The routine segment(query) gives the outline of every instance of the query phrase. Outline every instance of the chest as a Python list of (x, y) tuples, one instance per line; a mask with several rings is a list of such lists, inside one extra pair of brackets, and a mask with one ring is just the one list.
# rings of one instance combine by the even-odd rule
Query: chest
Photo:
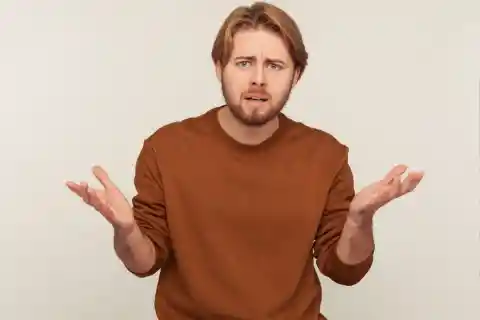
[(280, 234), (297, 238), (313, 239), (319, 223), (328, 192), (330, 178), (316, 157), (295, 154), (285, 155), (279, 158), (254, 154), (238, 156), (234, 154), (227, 158), (198, 152), (180, 167), (168, 171), (164, 178), (167, 206), (167, 214), (171, 229), (207, 237), (221, 236), (222, 239), (227, 239), (230, 234), (240, 235), (244, 238), (253, 238), (258, 242)]

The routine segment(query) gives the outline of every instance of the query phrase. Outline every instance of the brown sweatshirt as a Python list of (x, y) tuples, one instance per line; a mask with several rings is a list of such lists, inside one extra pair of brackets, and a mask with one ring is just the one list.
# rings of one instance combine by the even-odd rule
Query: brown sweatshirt
[(314, 262), (325, 276), (342, 285), (354, 285), (364, 277), (371, 265), (373, 257), (358, 265), (345, 265), (336, 255), (336, 248), (354, 192), (354, 183), (347, 156), (348, 149), (329, 134), (294, 121), (281, 114), (279, 128), (272, 137), (259, 145), (251, 146), (238, 143), (223, 131), (217, 120), (217, 108), (213, 108), (200, 116), (169, 124), (161, 128), (145, 140), (137, 162), (135, 180), (137, 194), (133, 199), (134, 212), (140, 228), (157, 246), (157, 262), (150, 272), (136, 275), (143, 277), (152, 275), (161, 269), (155, 299), (155, 307), (158, 319), (165, 320), (315, 320), (322, 317), (319, 313), (322, 296), (321, 286), (315, 271)]

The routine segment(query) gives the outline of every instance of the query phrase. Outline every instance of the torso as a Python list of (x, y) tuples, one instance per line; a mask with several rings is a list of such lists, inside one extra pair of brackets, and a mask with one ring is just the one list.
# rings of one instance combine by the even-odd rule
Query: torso
[(164, 187), (168, 220), (173, 254), (161, 272), (157, 298), (157, 309), (165, 309), (165, 314), (185, 315), (188, 320), (189, 308), (182, 307), (186, 298), (197, 313), (197, 319), (309, 319), (308, 314), (317, 314), (321, 296), (321, 288), (315, 273), (312, 254), (312, 247), (332, 180), (337, 158), (337, 143), (331, 136), (286, 119), (283, 124), (289, 126), (275, 142), (258, 148), (236, 147), (228, 141), (229, 137), (217, 139), (219, 132), (208, 127), (208, 122), (201, 119), (189, 119), (187, 124), (174, 124), (171, 129), (176, 134), (160, 136), (155, 143), (158, 147), (158, 161)]

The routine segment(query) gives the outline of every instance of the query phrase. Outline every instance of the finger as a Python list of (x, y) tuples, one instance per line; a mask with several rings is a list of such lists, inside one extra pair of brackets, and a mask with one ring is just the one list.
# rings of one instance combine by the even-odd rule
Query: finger
[(404, 174), (408, 167), (405, 165), (396, 165), (388, 172), (382, 180), (383, 183), (391, 184), (393, 182), (394, 178), (399, 177), (403, 174)]
[(92, 188), (88, 188), (88, 204), (92, 206), (95, 210), (102, 214), (108, 221), (113, 222), (114, 215), (111, 207), (103, 200), (102, 200), (100, 196), (99, 198), (98, 191)]
[(83, 189), (82, 193), (84, 202), (90, 205), (89, 184), (85, 182), (81, 182), (80, 185)]
[(65, 184), (69, 189), (70, 190), (75, 193), (76, 193), (77, 195), (80, 190), (80, 185), (71, 181), (67, 181)]
[(114, 188), (116, 187), (112, 181), (110, 179), (106, 171), (100, 166), (94, 166), (92, 169), (92, 171), (94, 175), (99, 181), (105, 189), (109, 189)]
[(423, 178), (425, 174), (421, 171), (413, 171), (409, 173), (405, 179), (402, 184), (402, 188), (401, 193), (404, 194), (411, 192), (417, 187)]
[(85, 202), (91, 206), (97, 211), (99, 212), (108, 219), (108, 218), (111, 214), (112, 211), (110, 207), (99, 195), (98, 190), (96, 190), (90, 187), (87, 187), (87, 193), (86, 200)]
[(401, 176), (397, 176), (393, 178), (393, 182), (391, 183), (392, 189), (392, 198), (396, 198), (396, 197), (400, 196), (400, 195), (402, 191), (402, 181)]
[(79, 197), (84, 198), (86, 194), (86, 183), (83, 182), (79, 184), (69, 181), (67, 181), (66, 184), (67, 187), (73, 192), (79, 196)]
[(379, 193), (378, 192), (379, 198), (379, 202), (383, 205), (387, 203), (400, 196), (402, 188), (402, 181), (401, 176), (397, 176), (390, 179), (389, 183), (382, 186), (380, 186)]
[(81, 198), (86, 204), (91, 205), (92, 205), (92, 198), (98, 197), (96, 195), (96, 194), (95, 190), (89, 187), (88, 183), (84, 182), (82, 182), (78, 184), (71, 182), (67, 182), (67, 187)]
[(94, 207), (95, 209), (99, 210), (104, 204), (103, 202), (98, 195), (98, 194), (93, 188), (87, 187), (87, 203)]

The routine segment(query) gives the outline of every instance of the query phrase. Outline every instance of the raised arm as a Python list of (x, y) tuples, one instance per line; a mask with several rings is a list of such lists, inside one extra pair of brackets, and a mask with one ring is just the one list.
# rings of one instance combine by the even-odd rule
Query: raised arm
[(99, 166), (95, 166), (92, 171), (102, 185), (104, 189), (94, 189), (84, 182), (78, 183), (67, 181), (67, 187), (81, 198), (86, 203), (100, 213), (112, 225), (114, 232), (114, 248), (118, 257), (131, 272), (141, 277), (153, 274), (160, 269), (167, 258), (169, 250), (168, 231), (166, 217), (165, 202), (161, 178), (154, 149), (145, 141), (136, 164), (135, 183), (137, 193), (133, 200), (133, 208), (123, 194), (111, 180), (105, 170)]
[(350, 286), (360, 282), (365, 276), (371, 267), (373, 261), (374, 243), (372, 228), (371, 224), (361, 226), (351, 223), (349, 216), (350, 205), (355, 196), (354, 182), (353, 175), (346, 156), (345, 156), (330, 188), (325, 209), (321, 221), (314, 246), (314, 255), (317, 259), (317, 265), (321, 273), (328, 277), (333, 281), (340, 284)]
[(166, 215), (165, 199), (161, 174), (159, 169), (156, 151), (147, 139), (140, 152), (136, 165), (135, 176), (134, 181), (137, 193), (132, 200), (136, 228), (138, 229), (151, 244), (151, 248), (154, 254), (154, 258), (148, 268), (128, 268), (131, 272), (140, 277), (144, 277), (149, 276), (157, 272), (163, 265), (169, 256), (170, 248), (169, 233)]
[(337, 283), (345, 285), (353, 285), (361, 281), (370, 269), (373, 262), (374, 249), (373, 222), (374, 215), (384, 206), (393, 200), (401, 197), (408, 193), (414, 191), (425, 175), (422, 171), (411, 171), (404, 177), (409, 167), (402, 165), (394, 166), (382, 179), (370, 184), (355, 195), (353, 174), (348, 163), (348, 149), (345, 147), (345, 155), (330, 190), (324, 214), (318, 232), (314, 248), (314, 252), (318, 266), (322, 273)]

